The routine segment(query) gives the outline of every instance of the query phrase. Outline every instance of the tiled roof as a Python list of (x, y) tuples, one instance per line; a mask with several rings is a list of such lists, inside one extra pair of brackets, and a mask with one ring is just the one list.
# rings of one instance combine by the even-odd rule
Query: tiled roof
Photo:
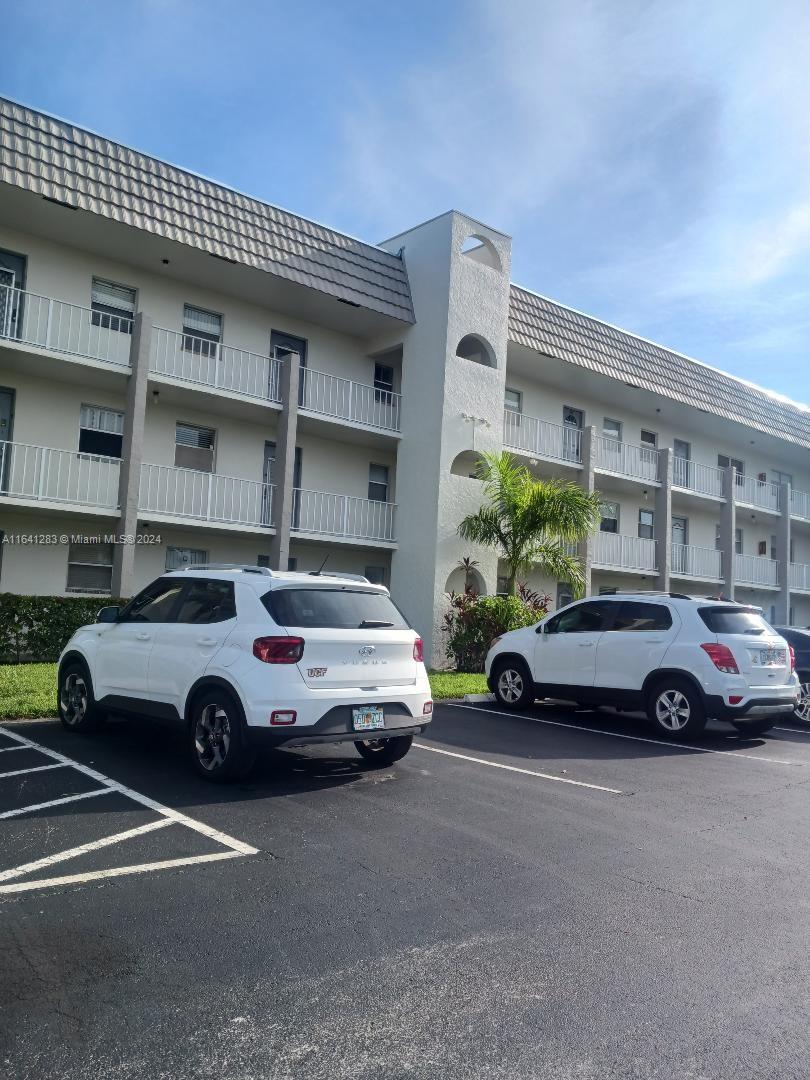
[(394, 255), (136, 151), (68, 123), (0, 98), (0, 181), (131, 226), (261, 270), (407, 322), (414, 321), (409, 285), (403, 261)]
[(805, 448), (810, 448), (810, 411), (715, 369), (556, 303), (513, 284), (510, 291), (509, 339), (542, 353), (624, 382), (628, 382), (702, 410), (757, 429)]

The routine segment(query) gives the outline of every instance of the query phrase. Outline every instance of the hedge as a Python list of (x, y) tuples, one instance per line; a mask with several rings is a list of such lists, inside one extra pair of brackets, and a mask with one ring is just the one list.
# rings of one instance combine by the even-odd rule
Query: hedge
[(57, 659), (64, 646), (78, 627), (95, 622), (98, 609), (109, 604), (124, 604), (123, 600), (105, 597), (26, 596), (0, 592), (0, 662), (18, 663), (24, 661), (46, 662)]

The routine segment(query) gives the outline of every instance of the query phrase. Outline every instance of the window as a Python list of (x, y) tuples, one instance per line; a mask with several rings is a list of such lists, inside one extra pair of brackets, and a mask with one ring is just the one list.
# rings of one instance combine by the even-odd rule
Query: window
[(496, 367), (495, 358), (490, 346), (480, 336), (470, 334), (463, 337), (458, 344), (456, 350), (456, 356), (480, 365), (491, 367)]
[(679, 439), (674, 439), (674, 456), (686, 461), (690, 460), (691, 454), (691, 446), (689, 442)]
[(175, 466), (207, 472), (213, 472), (215, 437), (215, 430), (184, 423), (176, 423)]
[(612, 627), (612, 631), (630, 632), (640, 632), (663, 631), (668, 630), (672, 625), (671, 613), (665, 605), (631, 601), (619, 603), (619, 608), (616, 618)]
[[(743, 554), (743, 532), (742, 528), (735, 528), (735, 550), (736, 554)], [(716, 525), (716, 535), (715, 546), (716, 550), (721, 550), (721, 532), (720, 525)]]
[(375, 362), (374, 369), (374, 378), (375, 400), (387, 404), (391, 404), (394, 387), (394, 369), (390, 366)]
[(209, 563), (208, 552), (203, 550), (168, 546), (166, 551), (165, 570), (171, 570), (182, 569), (187, 566), (199, 566)]
[(182, 578), (169, 580), (158, 579), (140, 593), (124, 608), (119, 617), (119, 622), (136, 622), (159, 623), (173, 621), (172, 617), (178, 601), (186, 583)]
[(616, 595), (619, 589), (616, 587), (601, 586), (599, 589), (599, 596)]
[(615, 602), (607, 601), (588, 601), (560, 613), (545, 624), (547, 633), (568, 633), (601, 632), (610, 624), (615, 608)]
[(368, 499), (371, 501), (388, 502), (389, 474), (388, 466), (373, 464), (369, 465)]
[(362, 629), (366, 630), (395, 628), (400, 629), (408, 628), (408, 624), (387, 594), (367, 591), (360, 588), (282, 588), (266, 593), (261, 601), (279, 626), (301, 628)]
[(92, 325), (115, 331), (132, 334), (132, 322), (136, 309), (136, 290), (94, 277), (92, 281), (91, 298), (91, 321)]
[(724, 469), (733, 466), (736, 470), (736, 482), (741, 487), (744, 483), (745, 469), (744, 462), (724, 455), (718, 455), (718, 468)]
[(264, 554), (260, 554), (257, 558), (257, 566), (260, 567), (270, 568), (270, 559), (269, 555)]
[(222, 336), (222, 315), (206, 311), (187, 304), (184, 306), (183, 323), (183, 349), (205, 357), (217, 355), (218, 346)]
[(80, 412), (79, 441), (79, 452), (104, 456), (120, 459), (122, 454), (124, 419), (124, 413), (102, 407), (82, 404)]
[(642, 430), (640, 434), (640, 441), (642, 446), (654, 449), (657, 449), (657, 433), (645, 430)]
[[(296, 572), (298, 568), (297, 565), (297, 557), (288, 557), (287, 566), (288, 572)], [(268, 564), (269, 566), (269, 559)]]
[(773, 483), (778, 484), (786, 483), (793, 487), (793, 478), (792, 474), (779, 470), (773, 470)]
[(612, 439), (618, 442), (622, 441), (622, 423), (606, 416), (603, 420), (602, 434), (607, 438)]
[(638, 538), (654, 539), (654, 511), (649, 509), (639, 509), (638, 528)]
[(583, 410), (567, 406), (563, 406), (563, 424), (568, 427), (576, 428), (582, 430), (584, 423), (584, 414)]
[(570, 584), (563, 582), (557, 583), (556, 600), (556, 608), (559, 609), (565, 607), (573, 602), (574, 598), (573, 592)]
[(508, 576), (498, 575), (496, 581), (496, 594), (500, 596), (506, 596), (508, 593)]
[(522, 412), (522, 393), (508, 388), (505, 391), (505, 399), (504, 403), (507, 410), (518, 414)]
[(371, 583), (379, 585), (386, 585), (386, 568), (383, 566), (365, 566), (364, 575)]
[(615, 502), (606, 502), (601, 505), (601, 515), (600, 531), (611, 533), (618, 533), (619, 529), (619, 515), (620, 511), (619, 504)]
[(710, 632), (717, 634), (744, 634), (754, 636), (769, 632), (770, 628), (761, 615), (756, 612), (740, 607), (728, 608), (720, 607), (698, 608), (698, 614)]
[(234, 586), (232, 582), (215, 580), (192, 580), (187, 583), (187, 588), (175, 620), (181, 623), (206, 624), (222, 622), (236, 617), (234, 593)]
[(112, 580), (113, 544), (73, 543), (69, 545), (68, 558), (66, 591), (110, 594)]

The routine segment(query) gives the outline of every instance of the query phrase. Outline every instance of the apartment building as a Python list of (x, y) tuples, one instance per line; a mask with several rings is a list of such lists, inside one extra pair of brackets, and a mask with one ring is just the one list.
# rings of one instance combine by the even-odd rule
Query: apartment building
[[(168, 567), (223, 561), (357, 572), (384, 583), (430, 646), (436, 665), (444, 659), (440, 628), (449, 590), (463, 586), (462, 555), (477, 559), (476, 584), (484, 592), (498, 591), (503, 575), (495, 553), (460, 542), (455, 527), (482, 499), (475, 469), (481, 451), (509, 448), (538, 476), (563, 476), (603, 495), (602, 529), (580, 548), (590, 592), (649, 587), (724, 594), (760, 604), (774, 621), (810, 625), (810, 410), (510, 283), (511, 238), (453, 210), (377, 245), (365, 243), (26, 107), (0, 99), (0, 532), (0, 590), (25, 593), (130, 595)], [(560, 605), (571, 595), (565, 585), (530, 574), (529, 581)]]

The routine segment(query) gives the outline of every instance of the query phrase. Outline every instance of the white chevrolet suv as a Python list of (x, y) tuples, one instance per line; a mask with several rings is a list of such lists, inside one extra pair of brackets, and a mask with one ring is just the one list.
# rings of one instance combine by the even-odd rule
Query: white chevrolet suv
[(162, 575), (122, 608), (102, 607), (96, 623), (78, 629), (61, 654), (58, 667), (58, 706), (63, 724), (72, 731), (89, 730), (108, 712), (171, 718), (185, 726), (192, 763), (201, 776), (217, 782), (235, 779), (248, 772), (258, 747), (353, 742), (365, 760), (385, 767), (407, 754), (415, 734), (423, 731), (432, 718), (431, 691), (422, 658), (422, 642), (390, 599), (387, 589), (354, 575), (281, 573), (250, 566), (195, 567)]
[(643, 709), (659, 732), (676, 739), (694, 738), (711, 718), (732, 722), (743, 734), (759, 734), (769, 729), (780, 714), (787, 716), (793, 711), (800, 693), (792, 647), (767, 624), (758, 609), (727, 601), (707, 600), (676, 593), (647, 593), (619, 594), (577, 601), (532, 626), (508, 632), (492, 642), (485, 668), (490, 688), (504, 709), (526, 709), (537, 697), (570, 700), (583, 705), (609, 705), (627, 709)]

